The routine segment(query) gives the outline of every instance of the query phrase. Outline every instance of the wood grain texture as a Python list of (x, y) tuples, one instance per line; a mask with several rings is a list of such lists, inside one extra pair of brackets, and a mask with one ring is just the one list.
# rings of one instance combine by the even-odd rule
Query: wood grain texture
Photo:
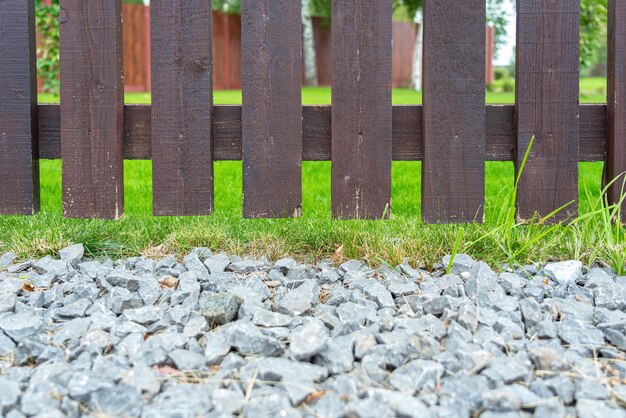
[(392, 9), (391, 0), (380, 0), (373, 2), (354, 0), (332, 0), (333, 75), (332, 80), (332, 208), (335, 218), (354, 219), (378, 219), (391, 214), (392, 113), (391, 89), (392, 69)]
[(466, 0), (462, 2), (435, 0), (425, 0), (424, 5), (423, 119), (422, 207), (422, 219), (428, 223), (444, 223), (483, 222), (485, 181), (484, 175), (485, 137), (485, 35), (486, 5), (484, 0)]
[(152, 86), (152, 126), (153, 214), (164, 216), (188, 216), (207, 215), (213, 213), (213, 168), (211, 139), (212, 87), (211, 0), (156, 0), (151, 3)]
[(516, 115), (518, 134), (516, 157), (516, 165), (518, 172), (533, 135), (535, 140), (527, 163), (521, 176), (517, 201), (518, 218), (523, 221), (537, 214), (544, 217), (560, 207), (573, 202), (550, 220), (554, 222), (567, 219), (577, 214), (578, 189), (579, 84), (579, 56), (580, 0), (517, 0), (517, 49)]
[(61, 152), (63, 160), (63, 213), (65, 217), (116, 219), (123, 214), (123, 128), (124, 104), (121, 26), (121, 0), (61, 0), (60, 23), (61, 51)]
[(299, 217), (301, 213), (302, 189), (301, 156), (302, 152), (302, 109), (301, 104), (302, 42), (300, 2), (291, 0), (243, 0), (242, 5), (242, 83), (243, 189), (243, 216), (249, 218)]
[[(515, 107), (510, 105), (487, 105), (486, 110), (486, 137), (485, 160), (490, 161), (513, 161), (516, 141)], [(393, 161), (414, 161), (422, 159), (422, 106), (393, 106)], [(304, 106), (302, 110), (303, 114), (303, 138), (302, 159), (306, 161), (329, 161), (331, 157), (331, 106)], [(215, 161), (242, 159), (241, 106), (217, 105), (213, 107), (213, 153)], [(581, 105), (580, 110), (579, 162), (604, 161), (607, 151), (607, 105)], [(150, 106), (140, 105), (127, 105), (125, 109), (124, 144), (124, 158), (128, 160), (148, 160), (152, 158), (151, 149), (151, 113)], [(43, 159), (59, 159), (61, 155), (60, 136), (60, 106), (45, 104), (38, 107), (39, 123), (39, 156)]]
[[(606, 195), (610, 204), (620, 203), (622, 193), (626, 191), (626, 67), (626, 3), (622, 0), (608, 0), (608, 99), (607, 103), (608, 117), (608, 151), (606, 159), (604, 178), (604, 185), (611, 184)], [(622, 202), (621, 220), (626, 223), (626, 203)]]
[(33, 1), (0, 1), (0, 215), (31, 215), (39, 211), (39, 188), (38, 139), (36, 73), (35, 14)]

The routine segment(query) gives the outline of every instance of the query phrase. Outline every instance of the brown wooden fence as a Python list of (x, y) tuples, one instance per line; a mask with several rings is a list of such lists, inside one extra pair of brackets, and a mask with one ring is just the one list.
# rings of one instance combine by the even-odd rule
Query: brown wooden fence
[[(39, 209), (38, 158), (63, 159), (63, 213), (68, 217), (113, 219), (123, 215), (123, 159), (153, 159), (154, 213), (158, 215), (207, 215), (213, 211), (213, 160), (243, 160), (244, 217), (300, 216), (301, 210), (301, 160), (332, 160), (332, 211), (337, 218), (380, 218), (391, 213), (391, 160), (422, 160), (422, 212), (425, 222), (483, 221), (485, 160), (514, 161), (518, 169), (532, 136), (536, 139), (519, 185), (518, 216), (546, 215), (565, 204), (574, 202), (557, 216), (562, 219), (577, 213), (579, 161), (606, 161), (606, 180), (626, 172), (626, 1), (609, 0), (609, 105), (578, 105), (579, 54), (579, 1), (518, 0), (517, 85), (516, 106), (485, 106), (485, 0), (467, 0), (450, 7), (447, 1), (425, 0), (423, 106), (391, 106), (391, 1), (335, 0), (333, 4), (332, 106), (301, 106), (301, 35), (299, 2), (244, 0), (242, 19), (242, 60), (243, 106), (212, 106), (212, 58), (210, 1), (179, 2), (155, 1), (152, 8), (152, 106), (124, 106), (120, 0), (61, 0), (61, 105), (36, 105), (33, 1), (0, 2), (0, 214), (33, 214)], [(617, 202), (620, 186), (608, 193), (611, 200)]]

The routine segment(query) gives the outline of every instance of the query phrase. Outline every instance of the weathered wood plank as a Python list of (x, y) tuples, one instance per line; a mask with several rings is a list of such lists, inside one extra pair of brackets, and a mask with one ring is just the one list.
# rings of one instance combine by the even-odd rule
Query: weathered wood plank
[[(513, 161), (516, 141), (516, 127), (514, 119), (515, 107), (508, 105), (487, 105), (486, 110), (486, 139), (485, 160), (490, 161)], [(398, 161), (416, 161), (422, 159), (422, 106), (393, 106), (393, 160)], [(213, 107), (213, 152), (215, 161), (232, 160), (242, 160), (241, 106), (218, 105)], [(302, 159), (306, 161), (327, 161), (331, 159), (331, 106), (304, 106), (302, 110), (303, 114), (303, 140)], [(579, 161), (584, 162), (604, 161), (607, 151), (607, 105), (581, 105), (580, 113)], [(151, 125), (150, 106), (140, 105), (127, 105), (125, 109), (124, 146), (124, 158), (130, 160), (151, 160)], [(39, 156), (43, 159), (59, 159), (61, 155), (60, 146), (60, 114), (58, 105), (40, 105), (38, 109), (39, 121)]]
[(544, 217), (560, 207), (572, 202), (566, 209), (559, 212), (551, 221), (556, 222), (576, 215), (578, 198), (579, 72), (580, 2), (575, 0), (549, 1), (541, 0), (517, 0), (517, 59), (516, 108), (518, 131), (516, 165), (518, 172), (532, 136), (536, 139), (521, 177), (517, 201), (518, 219), (527, 220), (536, 214)]
[[(626, 192), (626, 105), (626, 3), (622, 0), (609, 0), (608, 5), (608, 104), (608, 150), (605, 168), (604, 185), (613, 184), (608, 188), (607, 196), (608, 200), (612, 205), (620, 202), (622, 193)], [(626, 222), (626, 203), (622, 203), (621, 220)]]
[(0, 1), (0, 215), (12, 215), (16, 214), (31, 215), (39, 211), (39, 184), (37, 104), (36, 81), (36, 57), (34, 7), (34, 1)]
[(302, 187), (301, 175), (302, 129), (301, 91), (302, 57), (301, 7), (299, 1), (251, 0), (242, 2), (242, 77), (243, 195), (243, 216), (249, 218), (296, 217), (301, 215)]
[(121, 28), (121, 0), (61, 0), (60, 25), (61, 49), (61, 152), (63, 160), (63, 212), (65, 217), (116, 219), (123, 214), (123, 128), (124, 104)]
[(151, 3), (152, 94), (153, 210), (154, 215), (176, 216), (207, 215), (213, 212), (213, 170), (211, 136), (212, 92), (211, 0), (180, 1), (170, 0), (156, 0)]
[(337, 218), (352, 218), (375, 219), (391, 215), (392, 110), (391, 92), (392, 62), (392, 9), (391, 0), (368, 2), (357, 0), (333, 0), (332, 9), (333, 74), (332, 81), (332, 214)]
[(484, 173), (485, 139), (485, 65), (486, 43), (485, 37), (486, 7), (484, 0), (466, 0), (462, 2), (434, 0), (425, 0), (424, 5), (423, 132), (422, 197), (422, 219), (428, 223), (446, 223), (483, 222), (485, 183)]

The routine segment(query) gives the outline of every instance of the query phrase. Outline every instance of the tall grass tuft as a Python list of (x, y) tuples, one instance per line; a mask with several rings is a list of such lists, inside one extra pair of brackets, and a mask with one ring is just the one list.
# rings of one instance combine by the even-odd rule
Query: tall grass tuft
[[(626, 271), (626, 230), (621, 222), (621, 211), (622, 205), (626, 199), (626, 177), (622, 175), (614, 179), (601, 190), (600, 196), (594, 196), (589, 190), (585, 191), (587, 202), (590, 209), (588, 213), (581, 215), (572, 222), (570, 242), (574, 247), (571, 251), (578, 253), (579, 257), (588, 259), (591, 263), (595, 262), (607, 264), (619, 275), (624, 275)], [(620, 196), (618, 203), (610, 204), (607, 198), (607, 191), (621, 178), (622, 182)], [(587, 249), (587, 253), (583, 252)]]
[[(561, 254), (565, 253), (590, 264), (597, 263), (608, 265), (619, 275), (626, 274), (626, 230), (620, 221), (622, 204), (626, 201), (626, 173), (602, 188), (599, 194), (594, 194), (590, 189), (585, 189), (586, 202), (589, 210), (575, 218), (549, 225), (549, 221), (574, 202), (567, 203), (541, 219), (536, 215), (526, 222), (516, 222), (516, 209), (520, 178), (526, 165), (534, 140), (533, 136), (526, 151), (515, 180), (515, 185), (512, 192), (502, 193), (494, 225), (487, 226), (486, 232), (464, 246), (465, 250), (471, 252), (482, 247), (496, 247), (505, 258), (510, 266), (517, 266), (526, 263), (541, 254)], [(621, 199), (616, 204), (610, 204), (607, 199), (607, 191), (622, 177)]]

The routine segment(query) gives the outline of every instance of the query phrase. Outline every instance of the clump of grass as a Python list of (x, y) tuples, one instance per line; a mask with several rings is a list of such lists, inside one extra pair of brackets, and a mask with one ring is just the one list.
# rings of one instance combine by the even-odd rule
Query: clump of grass
[[(516, 178), (513, 190), (505, 194), (493, 228), (477, 239), (466, 244), (465, 248), (470, 252), (480, 246), (487, 246), (486, 242), (496, 245), (510, 266), (522, 265), (538, 254), (568, 254), (570, 258), (582, 260), (590, 264), (597, 263), (609, 265), (618, 275), (626, 274), (626, 230), (621, 222), (621, 209), (626, 197), (626, 175), (619, 176), (595, 194), (588, 188), (584, 189), (588, 211), (574, 218), (551, 225), (546, 224), (574, 202), (567, 203), (541, 219), (535, 214), (527, 223), (515, 221), (517, 193), (521, 176), (526, 165), (534, 140), (533, 136), (526, 151)], [(617, 203), (609, 204), (606, 193), (620, 178), (622, 179), (621, 198)]]
[[(614, 179), (602, 189), (599, 196), (594, 196), (589, 190), (585, 190), (587, 202), (590, 208), (589, 212), (578, 217), (571, 223), (571, 239), (572, 251), (580, 258), (586, 258), (590, 261), (608, 265), (619, 275), (624, 275), (626, 271), (626, 230), (621, 222), (622, 216), (622, 206), (626, 198), (626, 176), (622, 175)], [(607, 196), (607, 191), (621, 180), (622, 184), (619, 201), (613, 204), (609, 203)]]
[(516, 222), (516, 216), (517, 198), (521, 176), (526, 166), (535, 138), (532, 137), (526, 150), (515, 179), (513, 190), (505, 193), (498, 211), (494, 226), (482, 236), (468, 244), (469, 249), (482, 244), (488, 240), (498, 247), (499, 251), (505, 258), (507, 263), (511, 266), (520, 265), (527, 261), (530, 254), (535, 253), (539, 247), (550, 248), (560, 241), (565, 230), (562, 222), (551, 225), (546, 224), (573, 202), (566, 204), (541, 218), (535, 213), (528, 222)]

